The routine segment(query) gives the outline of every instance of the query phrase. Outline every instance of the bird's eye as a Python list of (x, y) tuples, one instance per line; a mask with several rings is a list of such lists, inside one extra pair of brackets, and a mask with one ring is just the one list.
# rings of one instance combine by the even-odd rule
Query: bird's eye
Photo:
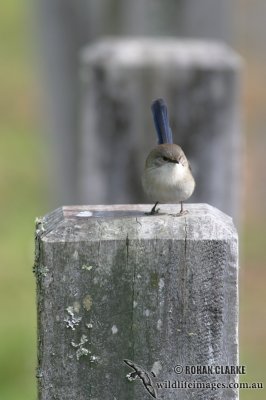
[(165, 161), (168, 161), (168, 158), (167, 157), (163, 157), (164, 162)]

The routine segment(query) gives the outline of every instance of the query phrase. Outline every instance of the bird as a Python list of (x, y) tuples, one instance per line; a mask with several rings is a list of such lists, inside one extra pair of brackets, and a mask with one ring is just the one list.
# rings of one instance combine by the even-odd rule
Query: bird
[(144, 171), (142, 177), (142, 184), (144, 191), (149, 198), (155, 203), (148, 215), (153, 215), (158, 213), (160, 209), (156, 208), (159, 203), (180, 203), (181, 207), (180, 212), (173, 215), (181, 216), (189, 212), (183, 208), (183, 202), (191, 196), (195, 187), (195, 181), (188, 161), (182, 148), (178, 145), (173, 143), (173, 137), (171, 128), (169, 122), (166, 102), (161, 97), (152, 102), (151, 108), (155, 127), (158, 139), (158, 143), (156, 147), (151, 150), (146, 159)]
[[(157, 398), (157, 393), (156, 388), (150, 376), (150, 375), (144, 368), (137, 364), (127, 359), (124, 359), (124, 362), (133, 369), (135, 370), (126, 376), (131, 380), (135, 380), (138, 376), (140, 378), (144, 386), (149, 393), (152, 397)], [(154, 373), (151, 374), (155, 377)]]

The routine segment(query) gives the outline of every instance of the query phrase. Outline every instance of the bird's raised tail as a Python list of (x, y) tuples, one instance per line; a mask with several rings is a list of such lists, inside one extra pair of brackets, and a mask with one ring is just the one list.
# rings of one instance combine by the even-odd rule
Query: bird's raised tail
[(158, 144), (162, 144), (167, 143), (171, 144), (173, 143), (172, 132), (170, 127), (169, 122), (166, 103), (163, 99), (157, 99), (152, 102), (152, 103), (151, 107), (153, 115), (154, 122), (157, 133), (158, 139)]

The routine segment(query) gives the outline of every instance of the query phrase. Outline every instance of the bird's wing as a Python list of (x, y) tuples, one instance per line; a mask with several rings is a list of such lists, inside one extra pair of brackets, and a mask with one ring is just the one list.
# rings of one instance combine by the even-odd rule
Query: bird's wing
[(155, 386), (152, 381), (148, 373), (145, 371), (144, 373), (140, 375), (140, 379), (141, 379), (145, 387), (150, 394), (155, 398), (157, 398), (157, 392)]
[(157, 398), (157, 392), (155, 387), (152, 381), (148, 372), (139, 365), (127, 359), (124, 359), (124, 362), (129, 366), (135, 370), (139, 377), (142, 381), (147, 391), (155, 398)]

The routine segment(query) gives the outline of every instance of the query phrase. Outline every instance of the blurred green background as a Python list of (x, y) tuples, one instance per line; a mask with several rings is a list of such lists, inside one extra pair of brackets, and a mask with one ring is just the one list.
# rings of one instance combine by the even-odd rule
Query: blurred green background
[(36, 349), (35, 285), (34, 278), (32, 273), (34, 221), (35, 217), (47, 210), (48, 205), (45, 199), (45, 190), (43, 186), (42, 169), (39, 161), (40, 155), (40, 139), (36, 125), (35, 89), (33, 74), (34, 69), (30, 52), (26, 2), (10, 0), (2, 2), (0, 16), (0, 156), (0, 305), (1, 312), (0, 325), (0, 400), (30, 400), (36, 398), (35, 379)]
[[(0, 302), (1, 308), (0, 331), (0, 400), (31, 400), (36, 398), (35, 376), (36, 350), (35, 281), (32, 273), (33, 257), (34, 218), (49, 211), (46, 183), (47, 176), (43, 170), (42, 151), (43, 142), (39, 133), (37, 104), (39, 98), (35, 72), (36, 67), (32, 51), (29, 26), (29, 14), (26, 2), (10, 0), (5, 0), (1, 2), (0, 23), (0, 175)], [(239, 0), (239, 12), (235, 19), (238, 26), (235, 48), (244, 56), (246, 63), (244, 78), (243, 106), (245, 113), (246, 146), (244, 180), (245, 185), (244, 222), (241, 235), (240, 310), (240, 363), (247, 365), (248, 375), (241, 380), (251, 382), (266, 382), (266, 369), (264, 364), (266, 353), (265, 283), (266, 279), (265, 263), (266, 259), (266, 218), (264, 206), (266, 200), (265, 177), (266, 164), (265, 159), (265, 115), (266, 93), (265, 59), (260, 46), (249, 29), (253, 29), (256, 23), (250, 27), (247, 22), (251, 11), (247, 2)], [(265, 391), (241, 391), (241, 399), (265, 399)]]

